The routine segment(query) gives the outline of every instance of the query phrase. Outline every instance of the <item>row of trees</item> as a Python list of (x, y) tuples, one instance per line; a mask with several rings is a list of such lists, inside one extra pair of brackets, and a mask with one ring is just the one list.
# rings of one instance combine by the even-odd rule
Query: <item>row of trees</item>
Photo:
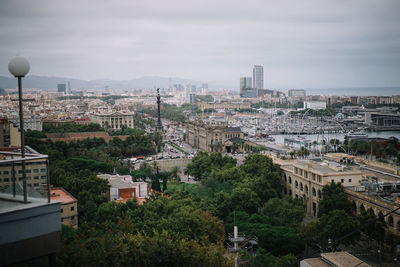
[(80, 132), (104, 132), (105, 130), (100, 125), (95, 123), (91, 123), (86, 125), (80, 124), (71, 123), (67, 123), (57, 126), (51, 125), (53, 124), (44, 123), (43, 126), (43, 133), (59, 133)]
[(373, 155), (376, 159), (385, 161), (388, 160), (392, 160), (400, 166), (400, 143), (398, 139), (392, 136), (388, 141), (381, 142), (375, 141), (370, 141), (368, 142), (364, 140), (360, 140), (354, 139), (349, 142), (345, 139), (344, 147), (349, 149), (353, 154), (366, 156), (367, 155)]
[(162, 137), (158, 132), (149, 134), (142, 130), (134, 129), (130, 129), (126, 131), (129, 135), (125, 140), (115, 137), (107, 143), (103, 138), (94, 138), (68, 143), (59, 141), (54, 143), (49, 140), (43, 141), (41, 139), (43, 134), (36, 131), (28, 131), (26, 134), (27, 143), (35, 149), (49, 155), (54, 159), (58, 157), (83, 156), (97, 160), (104, 161), (103, 159), (108, 159), (105, 161), (120, 159), (126, 157), (141, 156), (153, 154), (162, 143)]

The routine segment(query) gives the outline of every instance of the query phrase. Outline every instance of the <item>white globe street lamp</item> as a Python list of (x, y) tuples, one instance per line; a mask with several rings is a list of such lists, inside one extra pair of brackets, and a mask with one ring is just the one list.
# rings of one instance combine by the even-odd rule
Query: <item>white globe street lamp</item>
[[(25, 159), (25, 154), (24, 131), (24, 119), (23, 115), (22, 96), (22, 77), (25, 77), (28, 73), (30, 69), (29, 62), (25, 58), (21, 57), (15, 57), (9, 62), (8, 67), (10, 73), (18, 79), (19, 106), (20, 128), (21, 134), (20, 132), (21, 138), (21, 150), (22, 164), (23, 186), (23, 190), (24, 202), (27, 202), (27, 186), (26, 181), (25, 162), (24, 157)], [(15, 189), (15, 181), (13, 181), (13, 186)]]
[(8, 67), (9, 70), (12, 75), (16, 77), (24, 77), (29, 72), (30, 68), (29, 62), (24, 58), (22, 57), (15, 57), (9, 62)]

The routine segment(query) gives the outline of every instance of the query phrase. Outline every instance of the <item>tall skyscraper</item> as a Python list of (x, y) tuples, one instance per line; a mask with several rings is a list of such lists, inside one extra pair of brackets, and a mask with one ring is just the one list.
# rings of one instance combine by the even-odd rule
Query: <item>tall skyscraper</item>
[(253, 88), (257, 89), (264, 89), (264, 77), (263, 66), (259, 65), (255, 65), (253, 68)]
[(241, 77), (240, 80), (240, 96), (243, 97), (257, 97), (257, 89), (253, 88), (252, 87), (252, 78), (250, 77)]
[(59, 92), (67, 93), (66, 92), (66, 84), (57, 84), (58, 93)]

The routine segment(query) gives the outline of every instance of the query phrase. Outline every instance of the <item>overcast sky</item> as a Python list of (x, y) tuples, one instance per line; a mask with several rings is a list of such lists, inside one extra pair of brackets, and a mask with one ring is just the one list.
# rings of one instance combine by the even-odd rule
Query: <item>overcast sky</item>
[(27, 57), (31, 64), (31, 74), (86, 79), (131, 79), (149, 75), (186, 78), (212, 83), (216, 81), (239, 86), (239, 76), (252, 76), (252, 68), (256, 63), (264, 66), (265, 86), (269, 88), (300, 88), (400, 86), (400, 0), (262, 0), (258, 1), (182, 0), (146, 0), (106, 1), (94, 0), (64, 1), (0, 0), (0, 75), (10, 76), (7, 69), (8, 61), (17, 54)]

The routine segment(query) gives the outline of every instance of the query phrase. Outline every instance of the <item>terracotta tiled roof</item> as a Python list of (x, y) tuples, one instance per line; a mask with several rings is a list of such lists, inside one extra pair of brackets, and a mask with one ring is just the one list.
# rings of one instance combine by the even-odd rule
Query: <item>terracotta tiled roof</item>
[(78, 201), (64, 189), (61, 187), (57, 187), (55, 188), (51, 188), (50, 191), (50, 196), (51, 200), (58, 201), (62, 202), (63, 204), (70, 203)]

